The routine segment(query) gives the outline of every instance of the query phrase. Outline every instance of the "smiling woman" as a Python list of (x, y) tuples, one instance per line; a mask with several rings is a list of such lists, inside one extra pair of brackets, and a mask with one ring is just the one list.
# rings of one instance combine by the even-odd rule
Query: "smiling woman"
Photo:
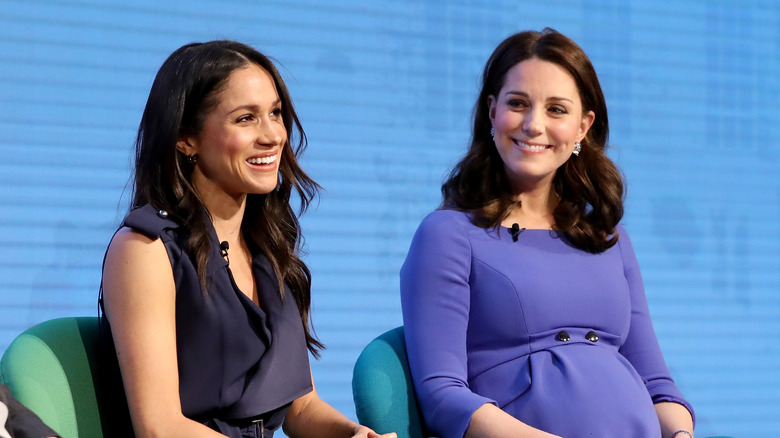
[(293, 437), (378, 437), (376, 433), (347, 419), (316, 396), (306, 350), (316, 354), (322, 346), (312, 335), (309, 322), (311, 276), (298, 254), (300, 243), (299, 223), (289, 203), (292, 191), (297, 190), (303, 212), (319, 188), (297, 164), (296, 156), (306, 147), (304, 134), (284, 83), (270, 59), (250, 47), (230, 40), (186, 45), (171, 54), (156, 76), (139, 128), (136, 146), (135, 181), (132, 209), (113, 238), (106, 253), (101, 292), (101, 374), (108, 392), (120, 372), (132, 422), (131, 429), (119, 408), (108, 422), (114, 429), (110, 436), (269, 437), (281, 426)]
[(287, 137), (282, 115), (281, 104), (272, 76), (264, 69), (253, 64), (236, 70), (228, 78), (219, 96), (218, 104), (206, 115), (200, 135), (186, 136), (177, 142), (178, 150), (188, 156), (198, 156), (198, 163), (193, 172), (192, 178), (201, 196), (218, 196), (222, 194), (239, 200), (249, 193), (266, 194), (277, 186), (278, 171), (277, 157), (282, 153)]
[[(518, 194), (521, 199), (538, 187), (549, 190), (556, 172), (570, 157), (576, 145), (582, 141), (593, 122), (595, 116), (593, 111), (584, 111), (577, 87), (571, 74), (555, 63), (532, 58), (517, 64), (506, 73), (504, 84), (496, 95), (488, 96), (489, 115), (493, 128), (492, 132), (497, 151), (503, 162), (512, 191)], [(545, 228), (551, 225), (548, 218), (546, 222), (532, 223), (534, 217), (527, 217), (525, 221), (521, 220), (522, 209), (516, 209), (515, 214), (510, 214), (503, 222), (509, 225), (519, 221), (529, 228)]]
[(440, 437), (560, 437), (573, 438), (626, 436), (646, 438), (691, 436), (694, 412), (672, 381), (653, 330), (639, 268), (627, 232), (621, 227), (623, 183), (616, 168), (604, 153), (608, 132), (606, 104), (595, 71), (583, 50), (563, 34), (547, 29), (542, 32), (522, 32), (509, 37), (497, 47), (485, 65), (481, 92), (475, 106), (472, 145), (443, 186), (443, 207), (429, 215), (418, 228), (400, 275), (406, 345), (412, 377), (427, 426)]

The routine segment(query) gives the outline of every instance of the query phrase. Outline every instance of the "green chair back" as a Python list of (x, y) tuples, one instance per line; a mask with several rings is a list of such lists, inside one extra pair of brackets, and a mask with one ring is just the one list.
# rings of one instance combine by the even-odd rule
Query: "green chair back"
[(98, 334), (98, 317), (69, 317), (50, 320), (27, 329), (14, 340), (4, 354), (0, 363), (0, 380), (9, 387), (18, 400), (33, 411), (50, 427), (66, 438), (75, 438), (79, 437), (100, 438), (104, 436), (98, 400), (96, 372), (96, 350)]

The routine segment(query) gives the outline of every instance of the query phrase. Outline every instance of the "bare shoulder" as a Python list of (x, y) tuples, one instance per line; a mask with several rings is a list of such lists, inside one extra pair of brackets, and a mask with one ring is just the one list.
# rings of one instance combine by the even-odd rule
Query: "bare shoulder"
[(141, 233), (137, 232), (132, 229), (127, 227), (123, 227), (116, 233), (109, 246), (104, 271), (105, 276), (105, 269), (123, 268), (124, 269), (147, 268), (155, 266), (164, 261), (168, 261), (167, 251), (161, 239), (152, 239)]
[(140, 299), (170, 295), (175, 289), (172, 270), (165, 246), (161, 239), (152, 239), (125, 226), (116, 233), (109, 246), (103, 271), (103, 289), (107, 305), (111, 307), (112, 302), (121, 301), (127, 305), (127, 300)]
[(124, 253), (128, 251), (132, 252), (139, 251), (150, 251), (154, 252), (156, 247), (158, 251), (165, 251), (164, 245), (161, 239), (152, 239), (147, 236), (128, 227), (121, 227), (114, 236), (109, 246), (109, 256), (113, 253)]

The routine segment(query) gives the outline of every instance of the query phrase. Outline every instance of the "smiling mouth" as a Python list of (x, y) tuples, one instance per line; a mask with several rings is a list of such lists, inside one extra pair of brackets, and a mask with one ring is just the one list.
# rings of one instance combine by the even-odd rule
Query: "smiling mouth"
[(525, 150), (531, 152), (539, 152), (543, 151), (552, 147), (551, 145), (533, 145), (517, 140), (513, 139), (514, 144), (518, 146), (521, 150)]
[(277, 160), (278, 154), (262, 157), (253, 157), (246, 160), (248, 163), (256, 165), (268, 165), (273, 163)]

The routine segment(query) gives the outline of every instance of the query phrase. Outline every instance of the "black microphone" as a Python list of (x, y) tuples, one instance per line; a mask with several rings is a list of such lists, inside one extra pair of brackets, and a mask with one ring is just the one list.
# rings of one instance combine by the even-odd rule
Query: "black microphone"
[(517, 242), (519, 238), (520, 233), (526, 230), (526, 228), (520, 228), (518, 224), (517, 223), (513, 223), (511, 229), (511, 233), (513, 242)]
[(222, 241), (220, 244), (220, 252), (223, 258), (227, 260), (229, 266), (229, 258), (228, 254), (229, 244), (227, 241)]

